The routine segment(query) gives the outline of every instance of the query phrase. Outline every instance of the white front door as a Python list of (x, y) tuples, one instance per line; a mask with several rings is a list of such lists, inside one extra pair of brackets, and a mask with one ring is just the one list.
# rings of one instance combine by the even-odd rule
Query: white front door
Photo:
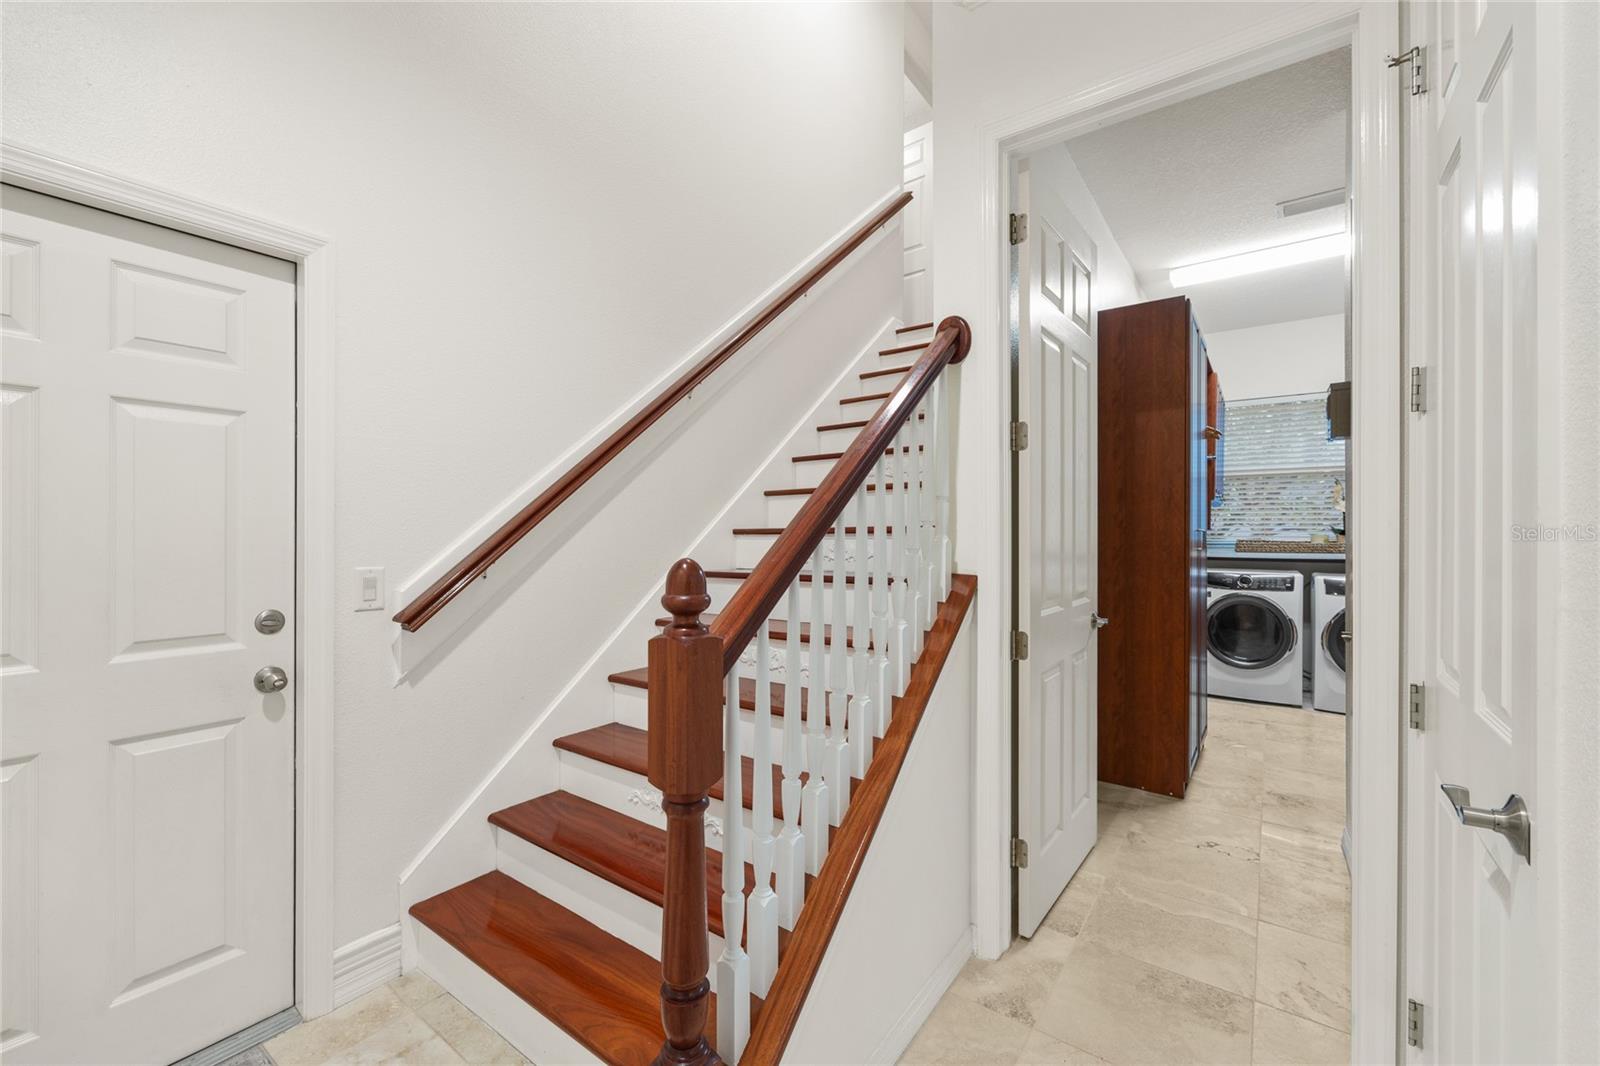
[[(1408, 676), (1423, 686), (1424, 728), (1407, 732), (1405, 998), (1421, 1004), (1421, 1026), (1407, 1059), (1421, 1064), (1550, 1061), (1539, 1001), (1549, 994), (1535, 917), (1541, 902), (1540, 794), (1534, 746), (1541, 713), (1541, 667), (1554, 640), (1541, 612), (1545, 549), (1519, 532), (1539, 519), (1541, 473), (1540, 422), (1555, 416), (1541, 404), (1549, 361), (1538, 358), (1536, 250), (1539, 233), (1535, 7), (1515, 2), (1412, 4), (1412, 38), (1427, 47), (1427, 93), (1411, 100), (1411, 359), (1423, 369), (1424, 412), (1408, 415)], [(1463, 785), (1473, 807), (1498, 808), (1514, 793), (1526, 803), (1534, 822), (1531, 863), (1498, 833), (1463, 824), (1443, 785)]]
[(908, 325), (935, 321), (932, 305), (932, 265), (929, 239), (931, 235), (932, 149), (932, 125), (931, 121), (904, 134), (903, 187), (915, 196), (903, 213), (903, 318)]
[(1095, 843), (1097, 827), (1097, 717), (1096, 658), (1091, 621), (1097, 588), (1097, 367), (1097, 346), (1091, 297), (1097, 251), (1055, 191), (1037, 177), (1025, 160), (1018, 175), (1018, 211), (1028, 215), (1026, 238), (1018, 250), (1019, 340), (1017, 411), (1028, 427), (1028, 446), (1018, 455), (1017, 512), (1018, 620), (1029, 641), (1028, 659), (1018, 664), (1018, 832), (1028, 851), (1027, 865), (1018, 871), (1018, 929), (1030, 937)]
[[(5, 187), (0, 285), (0, 445), (3, 450), (3, 629), (0, 633), (0, 767), (3, 987), (0, 1047), (8, 1063), (170, 1062), (293, 1004), (293, 906), (295, 286), (293, 265), (60, 200)], [(258, 693), (252, 675), (271, 664), (291, 675), (289, 688)], [(286, 619), (277, 632), (259, 632), (253, 619), (272, 608)]]

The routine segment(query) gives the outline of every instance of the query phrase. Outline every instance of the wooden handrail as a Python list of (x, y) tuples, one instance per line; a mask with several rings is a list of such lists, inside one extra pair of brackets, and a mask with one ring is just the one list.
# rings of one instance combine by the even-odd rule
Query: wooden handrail
[(453, 600), (617, 456), (819, 282), (870, 237), (872, 233), (893, 219), (914, 197), (908, 190), (875, 214), (831, 254), (759, 312), (736, 335), (685, 373), (465, 556), (458, 563), (392, 617), (405, 631), (416, 631)]
[(952, 315), (940, 322), (935, 337), (893, 393), (885, 400), (777, 539), (710, 627), (711, 633), (723, 641), (723, 670), (730, 670), (777, 606), (835, 520), (862, 485), (899, 430), (947, 365), (961, 362), (970, 350), (971, 332), (966, 320)]

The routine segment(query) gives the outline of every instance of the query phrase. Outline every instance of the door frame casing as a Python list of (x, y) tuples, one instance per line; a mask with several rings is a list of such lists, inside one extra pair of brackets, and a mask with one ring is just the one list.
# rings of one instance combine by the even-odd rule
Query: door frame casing
[[(1009, 352), (1010, 248), (1004, 237), (1015, 165), (1027, 152), (1099, 126), (1178, 102), (1345, 44), (1352, 46), (1352, 107), (1353, 416), (1350, 574), (1352, 586), (1378, 590), (1371, 596), (1350, 598), (1353, 669), (1347, 678), (1352, 702), (1351, 747), (1360, 786), (1348, 798), (1352, 843), (1352, 1057), (1355, 1062), (1393, 1060), (1402, 1046), (1400, 999), (1400, 826), (1402, 715), (1400, 581), (1402, 379), (1399, 202), (1399, 78), (1383, 61), (1399, 50), (1399, 8), (1393, 1), (1308, 5), (1218, 43), (1203, 45), (1053, 102), (993, 121), (978, 132), (983, 184), (979, 208), (984, 233), (994, 234), (973, 330), (998, 352)], [(980, 706), (986, 689), (1009, 713), (979, 719), (976, 729), (973, 911), (976, 954), (996, 959), (1010, 943), (1014, 907), (1009, 852), (1016, 781), (1012, 764), (1015, 700), (1013, 673), (1002, 651), (998, 669), (978, 677)], [(984, 386), (997, 402), (981, 406), (977, 439), (988, 444), (997, 523), (979, 541), (971, 564), (983, 572), (1013, 575), (1011, 458), (1004, 427), (1013, 419), (1010, 358), (992, 360), (994, 378)], [(983, 642), (1006, 649), (1016, 603), (1009, 581), (994, 584), (1003, 602), (990, 612)]]
[(305, 1019), (329, 1012), (333, 1004), (333, 820), (334, 508), (332, 245), (322, 237), (8, 141), (0, 141), (0, 182), (295, 263), (296, 271), (296, 508), (295, 787), (295, 918), (294, 973), (295, 1005)]

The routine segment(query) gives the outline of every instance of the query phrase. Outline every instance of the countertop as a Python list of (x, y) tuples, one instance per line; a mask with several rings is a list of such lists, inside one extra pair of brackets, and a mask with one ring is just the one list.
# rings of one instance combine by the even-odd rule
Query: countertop
[(1343, 563), (1346, 557), (1344, 552), (1241, 552), (1234, 549), (1234, 542), (1225, 541), (1207, 544), (1207, 558), (1262, 560), (1278, 560), (1298, 562), (1312, 562), (1323, 561)]

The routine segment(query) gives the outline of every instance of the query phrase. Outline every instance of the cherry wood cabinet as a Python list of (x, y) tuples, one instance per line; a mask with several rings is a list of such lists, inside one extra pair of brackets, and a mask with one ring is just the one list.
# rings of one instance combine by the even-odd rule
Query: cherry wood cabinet
[(1206, 530), (1209, 512), (1208, 437), (1209, 368), (1204, 341), (1186, 296), (1102, 311), (1099, 316), (1099, 612), (1111, 621), (1098, 636), (1098, 751), (1100, 780), (1173, 796), (1183, 796), (1206, 729)]

